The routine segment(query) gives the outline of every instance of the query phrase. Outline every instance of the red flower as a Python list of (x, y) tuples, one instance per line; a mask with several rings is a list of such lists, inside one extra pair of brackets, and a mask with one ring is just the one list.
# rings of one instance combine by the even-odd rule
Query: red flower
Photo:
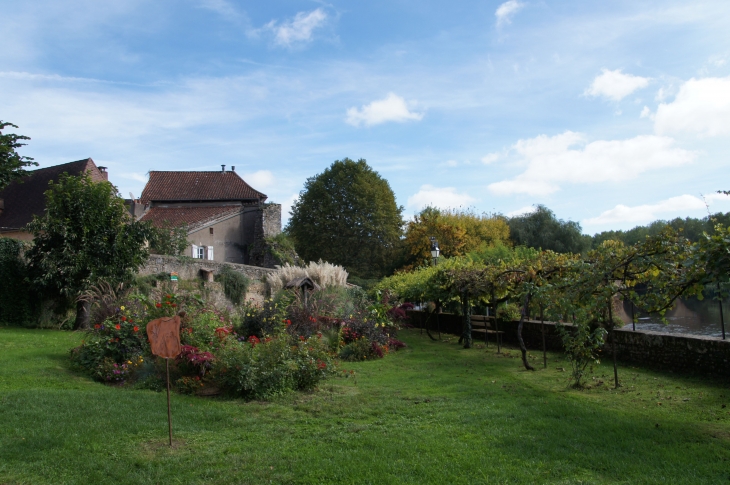
[(136, 332), (140, 329), (139, 328), (138, 326), (134, 326), (133, 329), (134, 332)]
[(173, 297), (169, 294), (167, 294), (166, 297), (167, 299), (171, 299)]
[(327, 364), (323, 361), (319, 360), (318, 363), (318, 369), (320, 369), (321, 370), (326, 368), (327, 366)]
[(174, 303), (171, 304), (172, 307), (176, 307), (177, 305)]
[(99, 329), (100, 328), (100, 324), (95, 324), (94, 327), (95, 329)]
[(121, 319), (121, 321), (126, 321), (126, 317), (124, 316), (122, 316)]
[(304, 336), (299, 336), (300, 341), (304, 341), (306, 340)]
[(158, 308), (161, 308), (162, 306), (162, 304), (160, 303), (156, 303), (156, 305), (154, 305)]
[(288, 319), (286, 321), (287, 326), (290, 326), (292, 322), (290, 321), (292, 320)]
[(121, 326), (120, 324), (116, 324), (115, 327), (118, 331), (121, 327)]

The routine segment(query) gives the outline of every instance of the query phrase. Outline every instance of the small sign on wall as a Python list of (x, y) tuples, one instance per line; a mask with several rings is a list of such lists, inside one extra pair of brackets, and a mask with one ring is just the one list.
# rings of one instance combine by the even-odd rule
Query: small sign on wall
[(178, 273), (176, 272), (171, 272), (170, 275), (170, 281), (178, 282)]

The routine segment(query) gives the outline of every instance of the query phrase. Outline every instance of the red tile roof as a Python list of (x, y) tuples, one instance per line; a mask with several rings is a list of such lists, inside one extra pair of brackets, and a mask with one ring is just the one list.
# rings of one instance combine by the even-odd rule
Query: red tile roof
[(152, 201), (211, 201), (216, 200), (262, 202), (266, 200), (267, 196), (251, 187), (235, 172), (230, 171), (226, 172), (218, 171), (205, 172), (151, 171), (149, 175), (149, 179), (141, 195), (141, 203), (146, 204)]
[(0, 199), (4, 199), (4, 209), (0, 215), (0, 232), (24, 228), (32, 219), (33, 215), (42, 215), (45, 211), (45, 198), (44, 193), (48, 188), (49, 180), (57, 181), (63, 172), (73, 176), (77, 176), (85, 172), (89, 172), (92, 180), (96, 182), (104, 181), (105, 179), (91, 158), (68, 163), (30, 171), (26, 177), (12, 183), (0, 192)]
[(213, 221), (222, 217), (235, 214), (242, 211), (243, 207), (239, 205), (234, 206), (196, 207), (151, 207), (139, 220), (151, 222), (155, 226), (162, 227), (165, 222), (170, 226), (179, 226), (183, 224), (187, 224), (189, 230), (205, 226), (207, 222)]

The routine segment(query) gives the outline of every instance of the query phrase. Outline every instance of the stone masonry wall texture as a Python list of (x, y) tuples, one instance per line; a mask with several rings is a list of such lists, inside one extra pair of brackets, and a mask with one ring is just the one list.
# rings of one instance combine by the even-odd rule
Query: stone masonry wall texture
[[(730, 376), (730, 341), (712, 337), (633, 330), (629, 326), (616, 330), (617, 356), (621, 361), (635, 363), (670, 371), (726, 376)], [(528, 349), (542, 350), (542, 326), (540, 321), (529, 320), (524, 322), (522, 336)], [(461, 315), (440, 314), (438, 321), (441, 332), (459, 335), (461, 331)], [(562, 343), (554, 322), (544, 322), (547, 350), (562, 351)], [(503, 341), (517, 345), (517, 321), (500, 323), (499, 330), (504, 331)], [(427, 316), (424, 312), (408, 311), (412, 325), (422, 329)], [(434, 318), (428, 320), (428, 328), (433, 333), (438, 329)], [(604, 353), (610, 353), (610, 344), (604, 348)], [(494, 336), (490, 336), (490, 341), (494, 343)]]

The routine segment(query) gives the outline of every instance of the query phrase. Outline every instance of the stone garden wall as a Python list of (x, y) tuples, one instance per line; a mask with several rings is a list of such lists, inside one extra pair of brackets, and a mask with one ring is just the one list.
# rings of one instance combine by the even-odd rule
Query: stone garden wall
[[(201, 280), (204, 271), (212, 271), (215, 276), (223, 266), (227, 266), (235, 271), (243, 274), (251, 280), (246, 297), (260, 304), (266, 296), (267, 288), (264, 277), (275, 270), (267, 268), (231, 263), (220, 263), (208, 260), (202, 260), (183, 257), (151, 255), (146, 264), (139, 270), (138, 275), (150, 275), (177, 272), (180, 280)], [(218, 283), (206, 282), (206, 288), (210, 290), (213, 303), (219, 306), (227, 301), (222, 293), (222, 289)]]
[[(616, 331), (617, 355), (621, 361), (635, 363), (666, 370), (681, 372), (694, 372), (713, 375), (730, 376), (730, 341), (712, 337), (633, 330), (628, 326)], [(462, 321), (460, 315), (442, 313), (429, 319), (425, 312), (409, 311), (412, 326), (423, 329), (425, 324), (432, 334), (440, 328), (440, 332), (461, 335)], [(542, 350), (542, 326), (539, 321), (529, 320), (524, 322), (522, 336), (528, 349)], [(551, 322), (545, 322), (546, 347), (550, 350), (563, 351), (562, 343), (555, 324)], [(499, 323), (499, 330), (504, 331), (503, 341), (518, 346), (517, 333), (518, 321)], [(494, 335), (489, 335), (490, 345), (495, 342)], [(606, 347), (605, 352), (609, 352), (611, 347)], [(482, 335), (475, 340), (481, 342)]]

